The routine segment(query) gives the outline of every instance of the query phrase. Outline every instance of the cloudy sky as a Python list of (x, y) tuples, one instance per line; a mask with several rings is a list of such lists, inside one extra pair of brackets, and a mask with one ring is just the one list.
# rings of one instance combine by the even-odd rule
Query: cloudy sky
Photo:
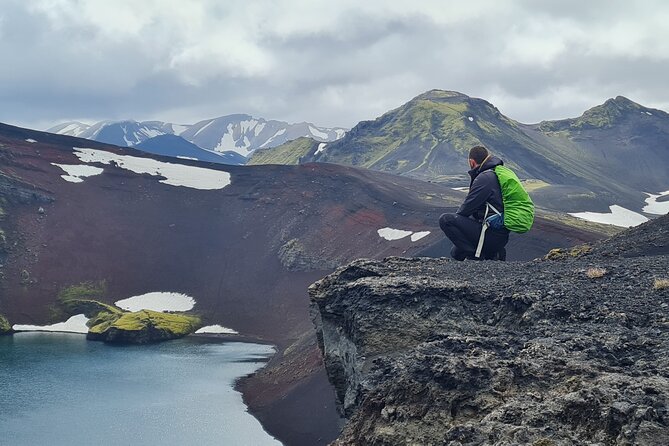
[(372, 119), (431, 88), (454, 90), (490, 101), (511, 118), (527, 123), (575, 116), (613, 96), (622, 95), (648, 106), (669, 110), (669, 1), (652, 1), (478, 1), (241, 0), (0, 0), (0, 122), (42, 129), (67, 120), (96, 121), (106, 119), (162, 120), (184, 124), (231, 113), (247, 113), (255, 116), (294, 122), (307, 121), (326, 126), (354, 126), (359, 120)]

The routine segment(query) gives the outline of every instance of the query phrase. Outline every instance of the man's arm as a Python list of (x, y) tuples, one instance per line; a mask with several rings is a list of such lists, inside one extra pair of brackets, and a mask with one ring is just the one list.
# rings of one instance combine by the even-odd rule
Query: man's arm
[(469, 217), (482, 207), (488, 201), (492, 194), (492, 187), (497, 179), (493, 171), (488, 170), (478, 175), (473, 182), (466, 198), (456, 213), (465, 217)]

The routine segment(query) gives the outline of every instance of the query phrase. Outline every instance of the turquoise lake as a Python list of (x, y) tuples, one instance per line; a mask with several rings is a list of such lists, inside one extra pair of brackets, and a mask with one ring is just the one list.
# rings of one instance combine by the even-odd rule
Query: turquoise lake
[(147, 346), (113, 346), (98, 342), (87, 341), (83, 335), (59, 333), (18, 333), (12, 336), (0, 336), (0, 444), (16, 445), (231, 445), (242, 446), (281, 445), (265, 432), (259, 422), (248, 413), (240, 395), (233, 387), (236, 380), (261, 368), (274, 351), (270, 346), (245, 343), (219, 343), (200, 338), (188, 338)]

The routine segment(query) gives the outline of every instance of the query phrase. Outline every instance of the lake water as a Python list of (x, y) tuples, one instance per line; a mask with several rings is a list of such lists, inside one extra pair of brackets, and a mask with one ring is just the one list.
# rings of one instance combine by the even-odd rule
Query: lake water
[(233, 389), (235, 380), (260, 368), (274, 350), (269, 346), (245, 343), (215, 343), (208, 340), (188, 338), (146, 346), (115, 346), (85, 340), (84, 335), (57, 333), (18, 333), (12, 336), (0, 336), (0, 443), (14, 446), (33, 445), (231, 445), (242, 446), (279, 445), (246, 410), (240, 394)]

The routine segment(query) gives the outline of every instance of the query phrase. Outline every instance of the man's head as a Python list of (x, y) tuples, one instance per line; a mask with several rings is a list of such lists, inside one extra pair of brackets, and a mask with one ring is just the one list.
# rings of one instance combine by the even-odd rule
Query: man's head
[(474, 169), (475, 168), (481, 165), (484, 161), (489, 155), (488, 150), (484, 146), (475, 146), (470, 149), (469, 154), (469, 162), (470, 168)]

